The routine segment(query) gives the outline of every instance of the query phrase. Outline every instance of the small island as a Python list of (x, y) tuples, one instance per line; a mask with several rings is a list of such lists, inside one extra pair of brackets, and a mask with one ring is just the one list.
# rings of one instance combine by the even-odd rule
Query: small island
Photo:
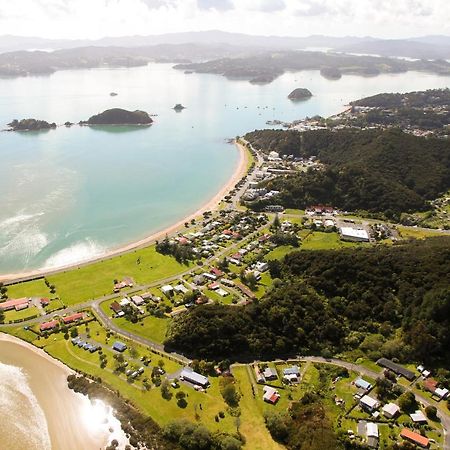
[(39, 130), (52, 129), (56, 128), (56, 123), (50, 123), (46, 121), (42, 120), (32, 119), (26, 119), (18, 120), (16, 119), (8, 124), (10, 131), (35, 131)]
[(342, 74), (340, 70), (336, 67), (322, 67), (320, 71), (321, 76), (322, 76), (327, 79), (334, 80), (338, 80), (342, 78)]
[(291, 100), (295, 101), (304, 100), (309, 98), (312, 97), (312, 94), (308, 89), (304, 88), (297, 88), (290, 93), (288, 97)]
[(118, 93), (114, 92), (110, 92), (110, 94), (109, 95), (113, 97), (116, 96), (118, 96)]
[(172, 108), (176, 111), (181, 111), (187, 108), (185, 107), (181, 104), (177, 103), (179, 104), (177, 104)]
[(80, 122), (80, 125), (149, 125), (153, 123), (153, 120), (147, 112), (138, 110), (134, 111), (130, 111), (118, 108), (112, 108), (93, 116), (86, 121)]

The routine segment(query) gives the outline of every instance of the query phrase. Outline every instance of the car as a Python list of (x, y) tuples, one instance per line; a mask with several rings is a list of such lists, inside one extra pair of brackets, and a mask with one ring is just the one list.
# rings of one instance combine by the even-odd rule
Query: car
[(177, 388), (179, 387), (177, 383), (173, 382), (172, 381), (171, 386), (176, 389)]
[(142, 367), (141, 366), (138, 370), (139, 374), (142, 374), (144, 372), (144, 368)]

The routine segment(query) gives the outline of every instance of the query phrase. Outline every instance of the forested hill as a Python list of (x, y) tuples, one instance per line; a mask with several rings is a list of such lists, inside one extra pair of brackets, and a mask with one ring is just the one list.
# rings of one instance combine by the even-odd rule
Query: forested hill
[(270, 269), (273, 278), (280, 278), (273, 289), (260, 300), (243, 307), (216, 305), (198, 307), (177, 318), (170, 327), (167, 347), (200, 358), (219, 359), (224, 357), (251, 358), (277, 357), (289, 354), (321, 354), (325, 356), (348, 350), (366, 352), (373, 359), (383, 356), (408, 361), (439, 363), (448, 368), (450, 360), (450, 239), (444, 237), (391, 246), (330, 251), (302, 251), (291, 253), (281, 262), (272, 262)]
[(277, 151), (283, 155), (291, 154), (298, 157), (316, 156), (325, 166), (325, 171), (311, 172), (288, 178), (280, 178), (272, 182), (271, 187), (281, 191), (280, 203), (288, 207), (303, 208), (311, 204), (318, 203), (330, 204), (346, 210), (366, 210), (372, 212), (382, 212), (392, 217), (404, 212), (427, 209), (427, 201), (434, 199), (450, 188), (450, 142), (440, 139), (420, 138), (395, 129), (358, 131), (346, 130), (334, 131), (322, 130), (305, 132), (274, 130), (265, 130), (248, 133), (245, 137), (256, 148), (265, 151)]

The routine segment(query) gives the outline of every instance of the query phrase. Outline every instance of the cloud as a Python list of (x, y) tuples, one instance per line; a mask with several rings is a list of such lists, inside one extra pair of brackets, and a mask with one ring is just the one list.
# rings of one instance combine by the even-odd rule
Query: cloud
[(215, 9), (221, 11), (225, 11), (233, 9), (234, 7), (233, 3), (229, 0), (197, 0), (197, 4), (200, 9), (205, 10)]
[(327, 6), (324, 2), (315, 0), (303, 0), (302, 2), (296, 10), (295, 13), (296, 16), (302, 16), (309, 17), (322, 15), (331, 12), (331, 8)]

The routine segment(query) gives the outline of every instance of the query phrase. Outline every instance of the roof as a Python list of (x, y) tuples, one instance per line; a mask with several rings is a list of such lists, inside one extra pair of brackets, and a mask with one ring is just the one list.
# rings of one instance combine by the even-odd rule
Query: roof
[(395, 363), (392, 361), (385, 358), (381, 358), (376, 362), (379, 366), (387, 368), (391, 370), (397, 374), (404, 376), (407, 379), (411, 381), (415, 378), (415, 374), (411, 371), (400, 365)]
[(63, 318), (64, 323), (69, 323), (74, 321), (81, 320), (83, 317), (83, 313), (76, 313), (69, 316)]
[(21, 298), (19, 299), (14, 299), (10, 300), (0, 303), (0, 308), (3, 309), (9, 308), (13, 308), (16, 306), (30, 302), (28, 298)]
[(355, 386), (359, 387), (357, 388), (363, 388), (361, 389), (367, 390), (371, 388), (372, 386), (370, 383), (365, 380), (361, 378), (358, 378), (355, 382)]
[(121, 342), (117, 341), (113, 344), (113, 349), (121, 351), (123, 351), (127, 348), (126, 344), (125, 344)]
[(406, 428), (403, 428), (400, 434), (401, 438), (402, 437), (410, 440), (426, 448), (429, 444), (429, 439), (424, 436), (421, 435)]
[(427, 419), (423, 412), (419, 410), (416, 410), (415, 413), (410, 414), (410, 416), (414, 423), (415, 422), (427, 422)]
[(367, 422), (366, 427), (366, 433), (367, 437), (378, 437), (379, 433), (378, 432), (378, 425), (375, 423), (371, 422)]
[(115, 312), (118, 313), (116, 312), (122, 311), (122, 309), (118, 302), (117, 301), (113, 301), (115, 302), (111, 303), (110, 308), (111, 309)]
[(437, 389), (438, 383), (435, 379), (431, 378), (429, 378), (423, 382), (423, 385), (426, 390), (433, 392)]
[(382, 411), (392, 416), (393, 416), (398, 413), (400, 409), (399, 406), (394, 403), (390, 403), (383, 406)]
[(449, 390), (444, 388), (437, 388), (434, 393), (441, 398), (445, 398), (449, 393)]
[(360, 229), (356, 229), (349, 227), (342, 227), (340, 230), (342, 236), (345, 237), (349, 237), (359, 239), (369, 240), (369, 236), (367, 232), (367, 231)]
[(161, 287), (161, 291), (164, 292), (169, 292), (173, 291), (173, 287), (170, 285), (165, 285)]
[(378, 405), (378, 401), (375, 399), (369, 396), (365, 395), (360, 400), (360, 402), (369, 407), (372, 409), (377, 407)]
[(283, 370), (283, 374), (286, 375), (298, 375), (299, 373), (299, 367), (297, 366), (291, 366), (293, 367), (289, 367)]
[(184, 367), (180, 373), (180, 377), (182, 377), (196, 384), (202, 385), (203, 386), (209, 383), (209, 382), (208, 378), (198, 373), (187, 367)]
[(43, 331), (48, 330), (54, 328), (58, 325), (58, 321), (57, 320), (53, 320), (53, 321), (46, 322), (41, 324), (40, 326), (40, 330)]

